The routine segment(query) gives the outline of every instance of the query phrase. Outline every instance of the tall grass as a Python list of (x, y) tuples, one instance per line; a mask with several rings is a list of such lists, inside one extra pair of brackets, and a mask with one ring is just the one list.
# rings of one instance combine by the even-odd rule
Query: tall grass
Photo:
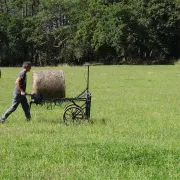
[[(31, 110), (32, 116), (32, 121), (26, 122), (24, 115), (20, 106), (8, 119), (5, 124), (0, 124), (0, 179), (108, 179), (180, 179), (180, 105), (180, 65), (174, 66), (94, 66), (90, 67), (90, 89), (92, 96), (91, 121), (76, 125), (65, 126), (62, 119), (63, 111), (63, 107), (54, 107), (51, 111), (43, 107), (34, 105)], [(56, 67), (64, 70), (66, 83), (66, 97), (73, 97), (82, 92), (86, 86), (86, 77), (87, 69), (84, 67)], [(3, 68), (0, 83), (0, 115), (11, 105), (12, 93), (15, 79), (21, 68)], [(28, 75), (28, 84), (27, 91), (31, 92), (31, 71)], [(55, 69), (52, 67), (44, 68), (31, 68), (34, 69)]]

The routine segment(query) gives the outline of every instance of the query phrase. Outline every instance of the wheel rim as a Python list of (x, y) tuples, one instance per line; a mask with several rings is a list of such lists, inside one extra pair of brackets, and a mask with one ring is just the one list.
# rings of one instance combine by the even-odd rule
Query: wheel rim
[(75, 106), (71, 106), (67, 108), (66, 107), (63, 117), (63, 119), (66, 124), (73, 123), (80, 123), (84, 118), (84, 113), (80, 107)]

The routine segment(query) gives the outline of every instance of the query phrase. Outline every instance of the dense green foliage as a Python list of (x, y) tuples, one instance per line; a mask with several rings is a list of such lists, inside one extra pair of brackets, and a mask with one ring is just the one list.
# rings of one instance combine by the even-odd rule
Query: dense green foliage
[(4, 66), (21, 64), (25, 60), (30, 60), (36, 65), (54, 65), (66, 63), (71, 64), (83, 64), (86, 62), (99, 62), (107, 64), (169, 64), (171, 61), (180, 57), (180, 4), (179, 0), (149, 0), (151, 1), (143, 0), (76, 0), (72, 1), (68, 0), (34, 0), (30, 1), (26, 0), (1, 0), (0, 9), (0, 65)]

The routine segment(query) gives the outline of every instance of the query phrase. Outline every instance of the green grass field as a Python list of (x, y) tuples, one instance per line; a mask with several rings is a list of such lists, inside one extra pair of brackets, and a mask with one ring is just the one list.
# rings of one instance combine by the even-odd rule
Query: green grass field
[[(51, 179), (56, 180), (63, 179), (96, 179), (100, 180), (109, 179), (127, 179), (131, 180), (138, 179), (159, 179), (163, 180), (176, 179), (180, 179), (180, 65), (173, 66), (90, 66), (90, 89), (92, 96), (91, 121), (86, 121), (78, 125), (73, 124), (69, 126), (64, 125), (62, 117), (63, 113), (63, 107), (56, 107), (52, 110), (48, 110), (44, 107), (34, 105), (31, 110), (32, 118), (32, 122), (26, 122), (23, 112), (20, 106), (8, 119), (5, 124), (0, 124), (0, 179)], [(34, 69), (63, 69), (65, 73), (66, 87), (66, 97), (73, 97), (82, 92), (86, 87), (86, 73), (87, 71), (85, 67), (62, 67), (31, 68)], [(12, 98), (12, 94), (16, 77), (21, 68), (2, 68), (2, 76), (0, 80), (0, 115), (4, 113), (11, 104)], [(32, 75), (32, 71), (28, 75), (28, 84), (27, 91), (31, 93)]]

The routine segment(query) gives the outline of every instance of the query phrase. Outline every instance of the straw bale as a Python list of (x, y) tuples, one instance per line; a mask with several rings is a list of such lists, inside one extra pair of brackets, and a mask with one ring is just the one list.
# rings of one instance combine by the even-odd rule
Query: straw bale
[(33, 71), (33, 75), (32, 80), (33, 81), (32, 88), (32, 94), (40, 94), (44, 97), (51, 98), (61, 98), (65, 97), (65, 81), (64, 72), (61, 70), (41, 70), (39, 71)]

